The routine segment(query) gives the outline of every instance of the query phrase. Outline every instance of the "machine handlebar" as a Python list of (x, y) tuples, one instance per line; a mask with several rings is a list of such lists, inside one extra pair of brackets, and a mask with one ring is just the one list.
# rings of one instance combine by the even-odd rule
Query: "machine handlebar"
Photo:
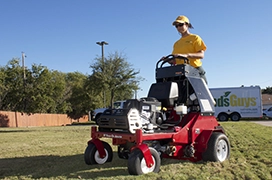
[[(162, 67), (163, 65), (168, 62), (169, 63), (171, 61), (176, 59), (177, 58), (183, 59), (185, 64), (189, 64), (189, 59), (185, 57), (181, 56), (178, 56), (176, 55), (171, 54), (167, 56), (163, 58), (162, 58), (157, 62), (156, 67), (157, 68), (163, 68)], [(161, 63), (160, 67), (159, 66), (160, 62)]]

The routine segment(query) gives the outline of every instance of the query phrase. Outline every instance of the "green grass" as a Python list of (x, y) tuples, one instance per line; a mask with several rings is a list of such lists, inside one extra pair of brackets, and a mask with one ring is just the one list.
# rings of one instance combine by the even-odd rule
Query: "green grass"
[[(119, 159), (116, 153), (116, 146), (113, 147), (114, 153), (113, 162), (102, 165), (95, 165), (89, 166), (85, 164), (83, 155), (88, 141), (90, 138), (90, 126), (39, 127), (27, 128), (0, 128), (0, 179), (148, 179), (152, 180), (171, 179), (210, 179), (231, 179), (244, 179), (248, 180), (263, 179), (263, 180), (272, 179), (272, 127), (268, 127), (253, 123), (240, 121), (242, 122), (227, 122), (221, 123), (225, 129), (231, 144), (231, 156), (229, 160), (222, 163), (208, 162), (200, 162), (194, 163), (186, 161), (163, 159), (160, 173), (154, 173), (138, 176), (130, 176), (127, 171), (127, 160)], [(103, 139), (111, 143), (111, 139)]]

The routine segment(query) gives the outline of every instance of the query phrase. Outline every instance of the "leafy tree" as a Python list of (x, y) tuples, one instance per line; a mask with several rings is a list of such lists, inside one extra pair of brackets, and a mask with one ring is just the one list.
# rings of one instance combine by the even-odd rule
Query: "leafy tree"
[(66, 90), (65, 73), (61, 73), (57, 71), (49, 71), (45, 66), (37, 65), (32, 65), (31, 69), (25, 69), (26, 78), (23, 77), (23, 68), (19, 64), (19, 59), (11, 59), (5, 67), (1, 67), (0, 72), (0, 79), (1, 83), (0, 87), (1, 91), (0, 98), (0, 110), (15, 111), (30, 113), (65, 113), (70, 109), (69, 104), (67, 104), (65, 93)]
[(56, 71), (52, 71), (52, 76), (51, 83), (53, 84), (53, 88), (52, 89), (53, 93), (51, 95), (52, 97), (55, 101), (55, 105), (56, 106), (52, 107), (55, 112), (65, 114), (66, 112), (71, 110), (71, 106), (67, 99), (69, 99), (71, 95), (68, 90), (67, 87), (66, 76), (67, 74), (62, 72)]
[(1, 109), (10, 111), (23, 110), (24, 108), (24, 100), (23, 102), (24, 96), (24, 88), (23, 71), (22, 67), (19, 66), (19, 59), (15, 58), (14, 58), (13, 59), (9, 61), (7, 65), (5, 67), (1, 68), (1, 80), (3, 84), (1, 86), (1, 90), (3, 90), (3, 92), (1, 92)]
[(5, 68), (4, 67), (0, 67), (0, 109), (2, 109), (3, 105), (3, 100), (4, 100), (6, 96), (8, 91), (7, 92), (7, 88), (5, 84), (6, 74)]
[(272, 87), (266, 87), (266, 89), (262, 89), (262, 94), (272, 94)]
[(91, 76), (88, 76), (84, 84), (84, 89), (86, 97), (89, 101), (88, 102), (84, 101), (85, 105), (86, 103), (85, 107), (90, 107), (88, 108), (92, 110), (97, 108), (99, 107), (102, 107), (102, 103), (101, 98), (102, 96), (103, 98), (101, 90), (98, 88), (100, 84), (100, 82), (97, 82), (93, 75), (89, 75)]
[(66, 101), (67, 97), (65, 96), (66, 86), (65, 78), (65, 74), (57, 71), (50, 71), (47, 67), (39, 65), (34, 64), (28, 72), (26, 80), (26, 91), (25, 96), (26, 100), (26, 108), (23, 112), (34, 113), (65, 113), (70, 108)]
[(93, 98), (91, 91), (87, 91), (86, 89), (86, 85), (88, 76), (78, 72), (73, 72), (75, 73), (68, 73), (66, 77), (67, 87), (69, 90), (70, 97), (67, 100), (71, 106), (71, 111), (67, 112), (69, 117), (74, 118), (72, 119), (77, 119), (83, 116), (83, 115), (87, 115), (89, 110), (93, 108)]
[[(107, 90), (107, 91), (110, 97), (110, 101), (111, 107), (116, 98), (128, 99), (132, 97), (134, 93), (134, 89), (135, 90), (139, 89), (138, 85), (140, 78), (136, 76), (139, 74), (139, 71), (134, 71), (136, 70), (132, 68), (132, 65), (127, 62), (125, 57), (121, 54), (120, 54), (116, 52), (113, 54), (109, 54), (108, 58), (104, 58), (104, 63), (101, 58), (96, 58), (96, 62), (92, 65), (90, 66), (93, 70), (92, 78), (95, 80), (99, 93), (102, 89)], [(123, 98), (122, 96), (121, 98), (119, 94), (122, 92)]]
[(32, 113), (42, 113), (51, 112), (51, 111), (47, 109), (51, 109), (52, 111), (52, 106), (54, 106), (55, 100), (48, 95), (53, 93), (52, 92), (52, 88), (53, 84), (50, 83), (51, 76), (51, 72), (46, 67), (39, 65), (38, 66), (34, 64), (32, 67), (31, 71), (26, 75), (26, 104), (26, 108), (25, 112)]
[[(116, 100), (129, 99), (133, 97), (134, 92), (139, 89), (139, 83), (143, 78), (138, 77), (139, 71), (135, 71), (123, 55), (116, 52), (114, 54), (110, 54), (103, 62), (101, 58), (96, 58), (96, 62), (90, 66), (92, 69), (92, 75), (85, 75), (79, 72), (69, 73), (64, 73), (57, 71), (51, 71), (45, 66), (33, 64), (30, 69), (24, 69), (19, 65), (20, 59), (16, 58), (9, 61), (6, 66), (0, 68), (0, 110), (15, 111), (30, 113), (66, 113), (73, 118), (78, 118), (88, 114), (89, 110), (102, 107), (104, 94), (102, 90), (105, 90), (106, 99), (108, 105), (111, 104)], [(23, 77), (25, 72), (26, 78)]]

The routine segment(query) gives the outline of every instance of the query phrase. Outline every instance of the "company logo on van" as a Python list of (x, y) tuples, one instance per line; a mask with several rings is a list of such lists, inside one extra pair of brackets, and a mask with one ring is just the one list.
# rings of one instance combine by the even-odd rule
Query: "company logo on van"
[(234, 107), (241, 106), (243, 107), (256, 106), (256, 97), (237, 97), (237, 95), (233, 94), (231, 94), (231, 91), (226, 91), (224, 95), (219, 97), (220, 98), (214, 98), (214, 99), (216, 102), (215, 106), (218, 107), (230, 107), (228, 106)]

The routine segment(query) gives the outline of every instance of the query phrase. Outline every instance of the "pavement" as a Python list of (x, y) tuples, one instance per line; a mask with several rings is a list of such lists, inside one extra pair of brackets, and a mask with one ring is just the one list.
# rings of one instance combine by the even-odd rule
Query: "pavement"
[(272, 120), (270, 121), (249, 121), (252, 122), (266, 126), (271, 126), (272, 128)]

